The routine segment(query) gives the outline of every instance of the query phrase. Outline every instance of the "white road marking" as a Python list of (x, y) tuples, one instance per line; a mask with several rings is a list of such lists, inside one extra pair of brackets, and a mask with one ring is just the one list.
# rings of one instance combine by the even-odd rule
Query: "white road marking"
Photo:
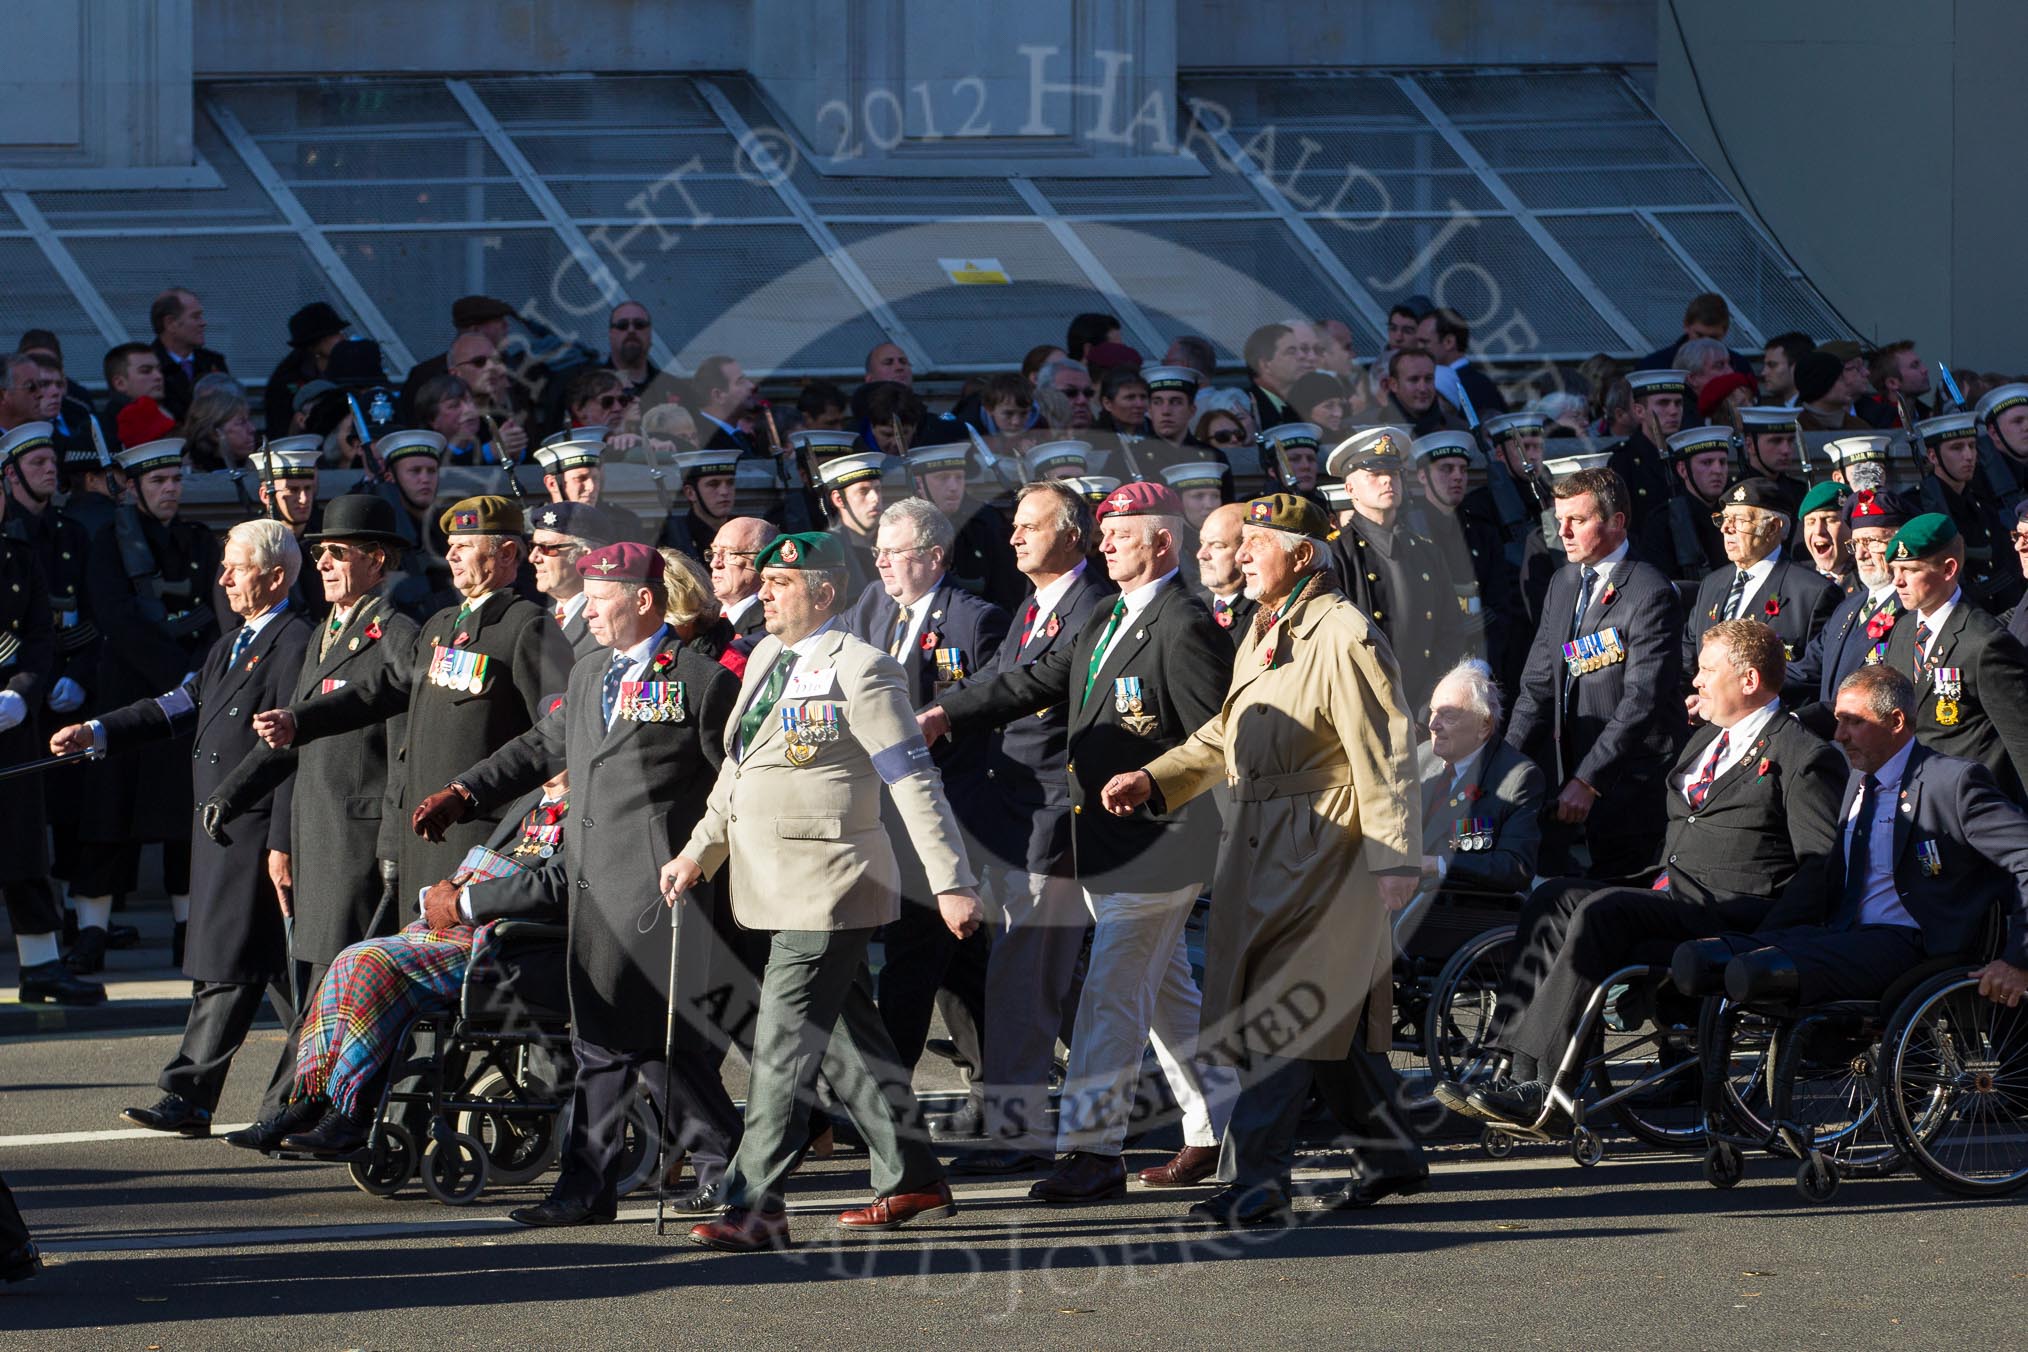
[[(146, 1139), (201, 1140), (205, 1138), (185, 1138), (169, 1133), (136, 1127), (135, 1128), (0, 1136), (0, 1149)], [(215, 1138), (249, 1125), (245, 1123), (214, 1123), (212, 1130)]]

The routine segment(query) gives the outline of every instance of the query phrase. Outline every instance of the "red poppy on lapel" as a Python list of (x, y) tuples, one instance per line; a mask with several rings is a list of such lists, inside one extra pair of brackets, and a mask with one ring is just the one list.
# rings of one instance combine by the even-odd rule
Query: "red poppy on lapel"
[(380, 624), (377, 619), (369, 622), (364, 632), (364, 636), (370, 641), (377, 641), (384, 635)]
[(1782, 599), (1778, 596), (1771, 596), (1763, 605), (1764, 614), (1771, 618), (1778, 616), (1782, 608)]
[(659, 653), (653, 660), (652, 665), (653, 670), (659, 673), (667, 670), (675, 661), (674, 653)]
[(933, 651), (938, 645), (940, 641), (939, 636), (935, 631), (926, 629), (921, 636), (918, 647), (925, 652)]
[(1616, 598), (1617, 594), (1616, 588), (1609, 583), (1599, 597), (1600, 605), (1611, 605)]
[(463, 632), (459, 632), (453, 637), (452, 646), (459, 647), (466, 645), (470, 642), (470, 635)]
[(1897, 617), (1894, 613), (1883, 610), (1875, 613), (1867, 622), (1866, 631), (1870, 640), (1879, 640), (1886, 636), (1893, 627)]
[(1773, 768), (1770, 758), (1762, 757), (1759, 762), (1757, 768), (1757, 780), (1766, 778), (1771, 772)]
[(1483, 795), (1484, 791), (1482, 787), (1476, 784), (1464, 786), (1460, 795), (1469, 803), (1476, 803)]
[(1053, 638), (1060, 632), (1061, 622), (1058, 616), (1052, 614), (1044, 627), (1045, 635)]

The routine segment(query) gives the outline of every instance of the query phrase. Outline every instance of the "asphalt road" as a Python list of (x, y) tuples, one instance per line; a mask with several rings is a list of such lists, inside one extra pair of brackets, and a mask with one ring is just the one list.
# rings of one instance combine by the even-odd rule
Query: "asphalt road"
[[(414, 1186), (391, 1201), (360, 1194), (337, 1167), (262, 1160), (221, 1144), (125, 1134), (119, 1108), (152, 1100), (151, 1079), (175, 1040), (159, 1033), (0, 1040), (0, 1164), (50, 1261), (40, 1280), (0, 1289), (0, 1349), (373, 1348), (1042, 1347), (1710, 1348), (2020, 1346), (2028, 1257), (2016, 1204), (1949, 1201), (1913, 1178), (1847, 1185), (1823, 1208), (1795, 1196), (1791, 1165), (1753, 1160), (1746, 1183), (1728, 1194), (1706, 1187), (1692, 1158), (1643, 1155), (1624, 1143), (1592, 1171), (1542, 1149), (1494, 1163), (1466, 1145), (1441, 1149), (1432, 1191), (1353, 1217), (1302, 1204), (1292, 1230), (1232, 1237), (1195, 1228), (1181, 1214), (1195, 1193), (1133, 1191), (1119, 1204), (1057, 1211), (1025, 1203), (1025, 1180), (960, 1183), (960, 1215), (874, 1240), (836, 1234), (832, 1212), (865, 1198), (864, 1156), (844, 1153), (793, 1180), (795, 1249), (785, 1255), (725, 1256), (652, 1234), (652, 1198), (628, 1200), (616, 1225), (532, 1233), (505, 1220), (506, 1209), (543, 1188), (491, 1190), (470, 1208), (440, 1207)], [(261, 1034), (230, 1084), (220, 1123), (247, 1121), (279, 1035)], [(1336, 1177), (1329, 1157), (1314, 1157), (1298, 1179), (1320, 1192)]]

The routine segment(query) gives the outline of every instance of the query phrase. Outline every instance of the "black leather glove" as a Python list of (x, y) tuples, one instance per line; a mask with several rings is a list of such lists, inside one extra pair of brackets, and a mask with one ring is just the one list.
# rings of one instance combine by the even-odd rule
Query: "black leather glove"
[(220, 846), (231, 846), (232, 840), (225, 828), (232, 816), (226, 804), (214, 797), (205, 801), (199, 808), (199, 823), (201, 828), (210, 839)]

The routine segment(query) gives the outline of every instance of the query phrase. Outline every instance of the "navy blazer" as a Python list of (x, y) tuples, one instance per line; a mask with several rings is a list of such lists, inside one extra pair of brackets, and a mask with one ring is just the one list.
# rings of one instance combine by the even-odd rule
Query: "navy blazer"
[[(1739, 616), (1763, 621), (1782, 639), (1787, 660), (1793, 664), (1803, 657), (1809, 643), (1825, 626), (1840, 602), (1840, 590), (1806, 561), (1798, 562), (1785, 551), (1761, 583), (1743, 598)], [(1695, 672), (1703, 634), (1718, 622), (1716, 614), (1725, 604), (1740, 569), (1729, 563), (1710, 572), (1700, 583), (1684, 629), (1682, 661), (1686, 691)], [(1782, 692), (1786, 705), (1812, 698), (1810, 685), (1797, 666), (1790, 666)], [(1767, 613), (1772, 603), (1776, 613)]]
[[(1911, 753), (1901, 780), (1894, 822), (1894, 881), (1900, 900), (1922, 931), (1925, 956), (1983, 958), (1991, 955), (1979, 951), (1993, 910), (2001, 907), (2008, 931), (2000, 955), (2015, 966), (2028, 966), (2028, 815), (2001, 793), (1987, 769), (1976, 761), (1940, 754), (1918, 743)], [(1826, 923), (1835, 929), (1850, 928), (1856, 919), (1841, 907), (1848, 865), (1842, 828), (1861, 792), (1863, 775), (1851, 773), (1840, 801), (1841, 835), (1825, 869), (1824, 886), (1810, 895), (1793, 890), (1761, 928), (1765, 930)], [(1926, 866), (1920, 845), (1935, 845), (1935, 864)]]
[(1681, 730), (1680, 625), (1675, 589), (1662, 572), (1630, 555), (1601, 576), (1576, 632), (1582, 636), (1616, 628), (1626, 659), (1574, 678), (1567, 678), (1563, 652), (1580, 588), (1581, 567), (1566, 562), (1552, 578), (1518, 689), (1506, 740), (1555, 775), (1552, 793), (1574, 776), (1604, 795), (1654, 780), (1667, 770)]
[[(994, 863), (1035, 874), (1071, 876), (1070, 795), (1067, 780), (1068, 705), (1058, 703), (1012, 719), (992, 734), (986, 749), (986, 788), (969, 828)], [(990, 665), (966, 681), (967, 685), (986, 682), (1003, 672), (1028, 670), (1058, 648), (1072, 645), (1097, 609), (1110, 606), (1118, 590), (1098, 564), (1086, 564), (1064, 591), (1048, 617), (1039, 616), (1023, 642), (1019, 623), (1034, 595), (1024, 596), (1015, 606), (1016, 623)]]
[(1890, 591), (1880, 611), (1888, 617), (1882, 639), (1874, 640), (1858, 619), (1871, 597), (1863, 590), (1844, 598), (1812, 639), (1801, 658), (1789, 664), (1786, 691), (1803, 682), (1815, 688), (1815, 703), (1798, 708), (1798, 714), (1821, 735), (1828, 736), (1829, 708), (1834, 704), (1837, 688), (1847, 676), (1864, 665), (1877, 644), (1884, 659), (1887, 638), (1903, 613), (1898, 597)]

